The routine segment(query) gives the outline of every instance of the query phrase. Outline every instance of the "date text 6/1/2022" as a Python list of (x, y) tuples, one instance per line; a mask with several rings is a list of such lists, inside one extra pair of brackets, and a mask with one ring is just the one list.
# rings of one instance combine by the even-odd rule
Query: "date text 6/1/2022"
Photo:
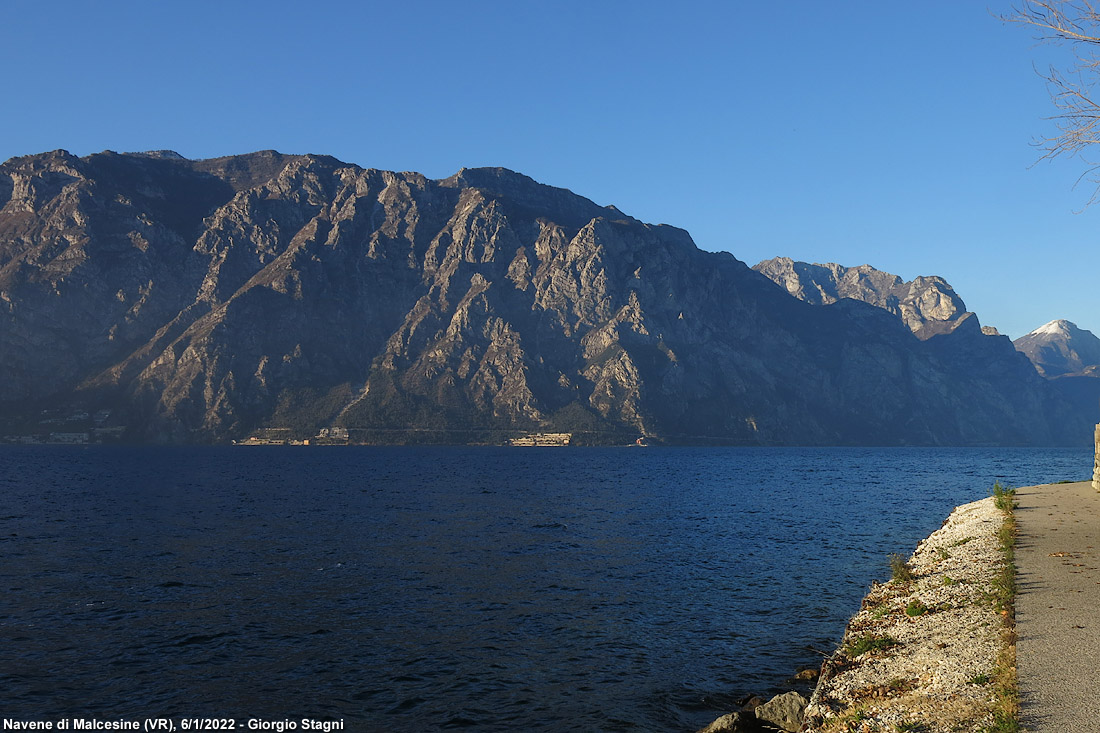
[[(276, 733), (285, 733), (289, 731), (320, 731), (324, 733), (344, 730), (344, 720), (330, 720), (326, 721), (304, 718), (299, 720), (284, 719), (280, 720), (249, 719), (244, 726), (247, 730), (256, 731), (272, 731)], [(187, 731), (232, 731), (241, 730), (236, 719), (186, 719), (180, 720), (180, 729)]]

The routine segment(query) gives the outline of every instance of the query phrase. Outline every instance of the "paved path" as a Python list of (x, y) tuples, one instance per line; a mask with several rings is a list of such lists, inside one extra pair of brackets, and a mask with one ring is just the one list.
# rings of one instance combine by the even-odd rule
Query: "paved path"
[(1017, 489), (1018, 538), (1016, 560), (1018, 569), (1017, 622), (1017, 663), (1021, 697), (1022, 720), (1026, 730), (1038, 733), (1097, 733), (1100, 729), (1100, 496), (1088, 482), (1065, 484), (1049, 484)]

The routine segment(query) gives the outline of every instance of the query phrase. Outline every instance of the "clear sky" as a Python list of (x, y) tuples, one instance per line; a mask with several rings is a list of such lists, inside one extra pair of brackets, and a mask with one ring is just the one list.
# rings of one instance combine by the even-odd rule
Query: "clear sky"
[(416, 171), (441, 179), (464, 167), (501, 165), (620, 209), (641, 220), (687, 228), (701, 249), (729, 251), (748, 264), (779, 255), (812, 262), (867, 263), (905, 278), (933, 274), (944, 276), (982, 320), (1015, 338), (1054, 318), (1066, 318), (1100, 335), (1100, 204), (1080, 213), (1093, 189), (1073, 184), (1086, 165), (1078, 159), (1039, 163), (1031, 140), (1052, 130), (1050, 99), (1034, 68), (1059, 58), (1057, 50), (1036, 46), (1029, 30), (997, 20), (1008, 0), (926, 0), (906, 3), (877, 0), (695, 1), (375, 0), (122, 2), (0, 0), (0, 159), (61, 148), (77, 153), (170, 149), (197, 159), (271, 148), (290, 153), (323, 153), (366, 167)]

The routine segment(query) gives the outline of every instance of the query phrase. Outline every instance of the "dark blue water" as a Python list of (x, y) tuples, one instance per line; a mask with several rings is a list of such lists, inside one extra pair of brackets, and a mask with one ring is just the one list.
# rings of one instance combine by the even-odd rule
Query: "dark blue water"
[(113, 448), (5, 447), (0, 459), (0, 715), (25, 719), (182, 717), (335, 718), (357, 731), (485, 730), (690, 731), (704, 725), (748, 693), (779, 691), (787, 677), (833, 648), (871, 580), (887, 576), (886, 555), (909, 551), (959, 504), (985, 497), (995, 480), (1021, 485), (1089, 476), (1092, 459), (1089, 449), (817, 449)]

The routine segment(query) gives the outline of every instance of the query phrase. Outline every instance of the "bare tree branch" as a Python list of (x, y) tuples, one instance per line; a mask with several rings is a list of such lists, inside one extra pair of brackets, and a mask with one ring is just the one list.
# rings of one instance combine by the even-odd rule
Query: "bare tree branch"
[(1100, 138), (1100, 20), (1100, 6), (1090, 0), (1025, 0), (1012, 8), (1012, 14), (1001, 16), (1002, 21), (1029, 26), (1034, 29), (1040, 42), (1071, 46), (1074, 59), (1067, 69), (1060, 70), (1052, 66), (1046, 72), (1036, 71), (1044, 80), (1057, 113), (1052, 116), (1057, 133), (1037, 139), (1033, 144), (1044, 152), (1039, 160), (1050, 159), (1063, 155), (1080, 158), (1089, 166), (1077, 181), (1088, 180), (1096, 186), (1088, 205), (1100, 200), (1100, 159), (1090, 159)]

